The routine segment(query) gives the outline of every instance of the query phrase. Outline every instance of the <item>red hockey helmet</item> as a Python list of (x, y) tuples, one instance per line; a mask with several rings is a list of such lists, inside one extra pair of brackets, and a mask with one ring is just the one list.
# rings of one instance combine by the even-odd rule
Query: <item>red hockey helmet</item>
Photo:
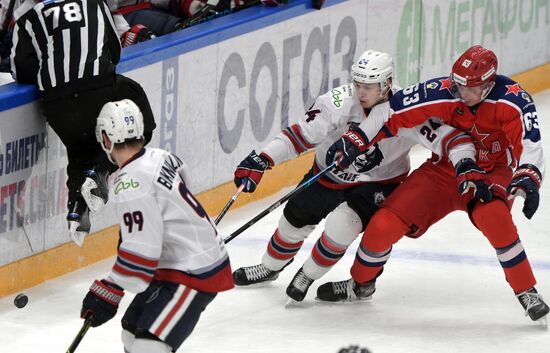
[(475, 45), (466, 50), (453, 65), (451, 77), (454, 82), (460, 85), (470, 87), (476, 87), (495, 80), (498, 65), (498, 61), (494, 52), (479, 45)]

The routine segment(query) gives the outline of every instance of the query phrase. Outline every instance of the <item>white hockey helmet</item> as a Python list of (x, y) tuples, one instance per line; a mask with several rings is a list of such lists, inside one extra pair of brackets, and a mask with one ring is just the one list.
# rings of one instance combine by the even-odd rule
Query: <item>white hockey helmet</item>
[(394, 65), (392, 57), (389, 54), (373, 50), (367, 50), (355, 61), (351, 68), (351, 72), (352, 80), (361, 83), (379, 83), (382, 91), (383, 92), (392, 87), (387, 84), (388, 79), (394, 80)]
[[(144, 138), (144, 129), (143, 116), (137, 105), (131, 99), (124, 99), (120, 101), (109, 102), (104, 105), (97, 119), (96, 130), (96, 139), (101, 145), (103, 149), (107, 154), (108, 158), (114, 163), (110, 156), (115, 144), (122, 143), (133, 140)], [(112, 143), (109, 149), (104, 145), (102, 135), (104, 131)]]

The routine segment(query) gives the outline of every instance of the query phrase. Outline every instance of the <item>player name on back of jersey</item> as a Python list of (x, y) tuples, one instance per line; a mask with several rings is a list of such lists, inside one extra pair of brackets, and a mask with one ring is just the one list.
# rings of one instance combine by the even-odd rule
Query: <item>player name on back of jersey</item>
[(173, 183), (175, 178), (177, 174), (177, 170), (184, 164), (177, 156), (170, 154), (166, 154), (163, 164), (159, 172), (159, 175), (157, 179), (158, 183), (169, 190), (172, 190)]

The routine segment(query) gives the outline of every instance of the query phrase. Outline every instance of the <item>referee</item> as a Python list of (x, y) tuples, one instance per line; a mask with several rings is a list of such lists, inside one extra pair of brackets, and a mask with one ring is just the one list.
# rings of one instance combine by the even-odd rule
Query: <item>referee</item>
[[(95, 138), (95, 128), (97, 116), (105, 103), (129, 98), (138, 105), (144, 116), (145, 138), (149, 142), (156, 124), (145, 92), (137, 82), (115, 73), (116, 65), (120, 60), (121, 46), (109, 8), (103, 0), (44, 0), (33, 7), (16, 20), (13, 33), (13, 45), (11, 55), (11, 69), (14, 79), (19, 83), (36, 84), (43, 99), (44, 114), (49, 124), (66, 147), (68, 156), (67, 185), (69, 191), (67, 220), (72, 239), (81, 244), (83, 237), (90, 231), (89, 210), (80, 192), (80, 188), (85, 179), (85, 172), (91, 169), (95, 171), (94, 177), (98, 185), (106, 185), (106, 177), (116, 168), (107, 158)], [(107, 197), (106, 189), (99, 189), (100, 196)]]

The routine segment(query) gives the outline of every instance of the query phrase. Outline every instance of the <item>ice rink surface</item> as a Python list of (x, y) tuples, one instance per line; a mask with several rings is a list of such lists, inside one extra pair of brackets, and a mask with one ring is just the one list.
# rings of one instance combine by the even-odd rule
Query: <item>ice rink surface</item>
[[(184, 343), (179, 352), (197, 353), (212, 352), (244, 353), (248, 352), (275, 353), (305, 352), (336, 353), (341, 347), (357, 344), (376, 353), (421, 353), (506, 352), (550, 353), (550, 330), (528, 319), (506, 282), (493, 250), (482, 234), (471, 225), (465, 213), (453, 213), (432, 228), (420, 240), (404, 239), (396, 245), (384, 273), (377, 282), (377, 290), (371, 301), (349, 304), (325, 304), (314, 301), (317, 286), (329, 280), (347, 279), (357, 244), (352, 245), (340, 263), (323, 278), (313, 284), (304, 302), (291, 308), (286, 308), (286, 287), (309, 253), (312, 245), (322, 230), (321, 225), (306, 241), (295, 262), (284, 271), (277, 281), (251, 288), (240, 288), (220, 294), (206, 310), (190, 338)], [(21, 310), (12, 305), (15, 294), (0, 300), (0, 353), (64, 353), (82, 324), (79, 314), (81, 302), (93, 280), (102, 277), (110, 268), (115, 259), (108, 259), (97, 264), (25, 291), (30, 303)], [(550, 184), (547, 180), (542, 187), (540, 209), (531, 221), (527, 221), (521, 212), (522, 200), (514, 206), (513, 215), (538, 281), (537, 290), (550, 301)], [(276, 227), (283, 207), (272, 213), (228, 244), (233, 268), (259, 263), (267, 242)], [(127, 294), (116, 318), (101, 327), (90, 330), (78, 348), (78, 353), (122, 353), (119, 320), (133, 295)], [(275, 196), (230, 212), (219, 225), (222, 234), (227, 235), (275, 201), (291, 189), (287, 189)], [(535, 96), (546, 153), (550, 156), (550, 90)], [(412, 164), (417, 165), (427, 157), (423, 150), (414, 150)]]

